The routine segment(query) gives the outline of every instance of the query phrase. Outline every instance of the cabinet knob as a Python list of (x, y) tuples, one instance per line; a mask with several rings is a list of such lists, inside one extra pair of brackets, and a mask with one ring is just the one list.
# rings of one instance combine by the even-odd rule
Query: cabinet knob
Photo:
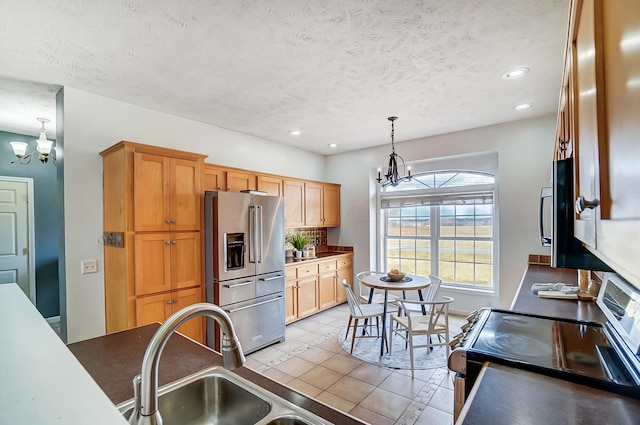
[(592, 209), (596, 208), (599, 204), (599, 200), (595, 199), (591, 201), (585, 199), (584, 196), (580, 196), (576, 199), (575, 208), (576, 211), (578, 215), (579, 214), (583, 213), (586, 209)]
[(170, 300), (166, 302), (168, 303), (166, 304), (172, 304), (172, 300)]
[(178, 302), (177, 298), (176, 300), (175, 298), (173, 301), (174, 304), (177, 304)]
[(177, 240), (173, 240), (171, 243), (175, 245), (176, 243), (177, 245)]
[(165, 221), (166, 224), (169, 224), (170, 222), (169, 218), (168, 220), (167, 218)]
[(170, 245), (171, 243), (171, 241), (165, 241), (165, 244)]
[(172, 218), (171, 223), (175, 224), (177, 222), (175, 221), (177, 220), (173, 219)]

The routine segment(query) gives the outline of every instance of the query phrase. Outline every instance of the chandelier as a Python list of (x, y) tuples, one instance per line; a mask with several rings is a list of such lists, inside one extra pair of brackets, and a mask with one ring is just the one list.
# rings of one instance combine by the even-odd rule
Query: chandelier
[(9, 142), (12, 148), (14, 153), (18, 159), (17, 161), (12, 161), (12, 163), (18, 163), (24, 165), (29, 164), (34, 155), (43, 163), (47, 163), (50, 157), (53, 164), (56, 165), (55, 149), (53, 146), (54, 142), (47, 139), (45, 127), (45, 123), (50, 122), (50, 120), (46, 118), (36, 118), (41, 124), (40, 135), (36, 142), (36, 150), (28, 154), (27, 151), (28, 143), (19, 141), (15, 141)]
[[(387, 185), (396, 186), (401, 182), (410, 181), (412, 177), (411, 174), (411, 167), (406, 167), (403, 158), (395, 152), (394, 135), (394, 121), (398, 119), (398, 117), (392, 116), (387, 118), (391, 123), (391, 135), (392, 151), (385, 163), (383, 168), (377, 168), (378, 173), (377, 182), (385, 186)], [(399, 176), (398, 167), (401, 162), (402, 167), (403, 177)], [(385, 174), (381, 175), (383, 169), (386, 170)], [(408, 170), (408, 174), (404, 175), (406, 170)]]

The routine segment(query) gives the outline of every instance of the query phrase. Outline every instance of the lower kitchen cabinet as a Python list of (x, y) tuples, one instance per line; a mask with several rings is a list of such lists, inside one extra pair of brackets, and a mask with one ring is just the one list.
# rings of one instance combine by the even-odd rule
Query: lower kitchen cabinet
[(302, 263), (290, 264), (286, 266), (285, 297), (285, 322), (289, 323), (332, 307), (346, 301), (346, 295), (342, 283), (343, 278), (352, 283), (353, 276), (352, 254), (340, 255), (337, 259), (327, 260), (309, 260)]
[(297, 301), (298, 319), (320, 311), (318, 295), (318, 279), (316, 275), (311, 277), (307, 277), (297, 280)]
[[(202, 302), (203, 298), (201, 288), (198, 287), (136, 298), (136, 322), (138, 326), (159, 322), (164, 322), (169, 316), (182, 308), (192, 304)], [(179, 327), (178, 331), (187, 336), (199, 342), (204, 342), (204, 320), (200, 316), (189, 320)]]
[(337, 294), (336, 290), (337, 272), (336, 260), (319, 263), (319, 297), (320, 309), (325, 309), (336, 305)]
[(345, 280), (351, 285), (351, 288), (353, 288), (353, 264), (352, 257), (351, 256), (347, 257), (344, 257), (337, 260), (337, 269), (336, 292), (336, 303), (338, 304), (346, 302), (347, 298), (344, 286), (342, 285), (342, 281)]

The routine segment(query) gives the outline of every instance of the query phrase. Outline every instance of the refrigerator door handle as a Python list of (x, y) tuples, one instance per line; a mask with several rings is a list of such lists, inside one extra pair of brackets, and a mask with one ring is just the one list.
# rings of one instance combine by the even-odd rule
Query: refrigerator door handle
[(251, 205), (248, 207), (249, 211), (249, 220), (248, 226), (249, 230), (248, 235), (249, 257), (249, 263), (256, 263), (255, 240), (255, 221), (256, 217), (255, 206)]
[(263, 260), (263, 220), (262, 207), (258, 205), (256, 211), (260, 217), (256, 217), (256, 226), (259, 226), (256, 237), (260, 240), (256, 240), (257, 246), (257, 250), (259, 249), (257, 262), (262, 264)]

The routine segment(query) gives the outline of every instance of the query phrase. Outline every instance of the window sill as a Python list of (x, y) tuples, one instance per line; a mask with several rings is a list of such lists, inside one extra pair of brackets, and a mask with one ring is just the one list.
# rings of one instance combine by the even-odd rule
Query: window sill
[(465, 293), (474, 293), (494, 297), (498, 297), (498, 294), (495, 288), (490, 289), (486, 289), (470, 288), (459, 286), (445, 285), (443, 282), (441, 288), (449, 290), (456, 292)]

